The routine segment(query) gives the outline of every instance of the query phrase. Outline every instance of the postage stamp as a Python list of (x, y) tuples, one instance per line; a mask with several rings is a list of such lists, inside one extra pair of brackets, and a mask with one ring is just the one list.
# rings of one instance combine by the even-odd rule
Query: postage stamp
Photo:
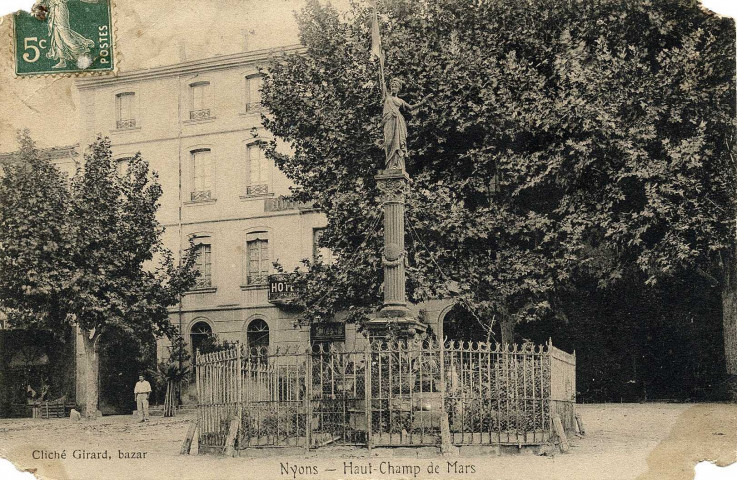
[(38, 75), (112, 71), (115, 67), (111, 0), (38, 0), (30, 12), (20, 11), (14, 15), (14, 51), (15, 71), (17, 75)]

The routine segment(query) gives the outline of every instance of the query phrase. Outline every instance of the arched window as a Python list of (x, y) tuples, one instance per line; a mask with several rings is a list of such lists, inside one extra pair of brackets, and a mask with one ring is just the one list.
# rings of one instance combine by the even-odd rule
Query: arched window
[(249, 349), (259, 347), (269, 347), (269, 331), (268, 324), (262, 319), (253, 319), (248, 325), (246, 338)]
[(212, 327), (205, 321), (198, 321), (190, 328), (190, 344), (192, 348), (192, 358), (193, 366), (196, 362), (196, 357), (197, 351), (202, 345), (205, 340), (212, 335)]

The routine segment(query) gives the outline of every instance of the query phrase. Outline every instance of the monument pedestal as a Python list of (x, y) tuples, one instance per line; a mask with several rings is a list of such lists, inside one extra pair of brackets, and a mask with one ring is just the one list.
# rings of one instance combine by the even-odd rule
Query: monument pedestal
[(381, 316), (381, 312), (379, 312), (365, 324), (370, 340), (388, 339), (410, 339), (417, 335), (425, 332), (427, 328), (425, 324), (411, 316), (395, 317), (389, 317)]

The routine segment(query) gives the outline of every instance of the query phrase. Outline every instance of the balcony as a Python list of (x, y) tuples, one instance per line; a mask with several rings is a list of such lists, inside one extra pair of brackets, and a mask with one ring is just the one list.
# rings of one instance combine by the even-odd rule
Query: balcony
[(190, 197), (191, 202), (202, 202), (213, 201), (210, 189), (205, 191), (195, 191), (191, 192), (191, 199)]
[(246, 107), (245, 109), (247, 113), (255, 112), (261, 110), (262, 106), (262, 102), (248, 102), (250, 103), (246, 103)]
[(246, 187), (246, 196), (259, 196), (268, 195), (269, 189), (267, 184), (258, 184), (254, 185), (250, 185)]
[(117, 130), (133, 129), (135, 128), (137, 123), (135, 119), (120, 119), (122, 120), (117, 120), (116, 125)]
[(201, 109), (199, 110), (191, 110), (190, 113), (190, 120), (194, 121), (210, 119), (211, 117), (211, 110), (209, 109)]
[(281, 196), (278, 197), (265, 199), (264, 212), (275, 212), (293, 210), (303, 210), (312, 208), (311, 204), (290, 199), (289, 197)]
[(247, 286), (266, 286), (269, 280), (269, 276), (264, 274), (248, 274), (247, 277)]

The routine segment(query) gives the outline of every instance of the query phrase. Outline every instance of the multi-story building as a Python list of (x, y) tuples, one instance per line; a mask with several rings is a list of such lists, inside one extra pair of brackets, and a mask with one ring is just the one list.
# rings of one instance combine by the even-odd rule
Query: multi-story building
[[(306, 258), (321, 257), (330, 262), (330, 252), (319, 248), (317, 242), (327, 218), (314, 208), (287, 200), (291, 183), (264, 153), (264, 146), (273, 139), (261, 124), (260, 69), (273, 56), (298, 50), (300, 46), (238, 53), (143, 70), (122, 72), (115, 76), (84, 77), (78, 80), (80, 145), (45, 150), (61, 170), (71, 176), (81, 165), (81, 153), (100, 135), (109, 137), (120, 173), (126, 170), (129, 159), (139, 152), (157, 174), (162, 190), (158, 220), (165, 228), (163, 244), (177, 256), (194, 242), (200, 274), (198, 286), (184, 295), (180, 304), (170, 310), (170, 319), (186, 339), (192, 352), (212, 333), (221, 341), (237, 341), (253, 346), (275, 345), (307, 348), (311, 343), (338, 342), (351, 349), (364, 340), (354, 326), (337, 321), (306, 327), (295, 324), (298, 313), (285, 305), (283, 292), (291, 287), (273, 274), (275, 261), (289, 271)], [(425, 310), (425, 320), (435, 324), (450, 308), (444, 303), (433, 300), (415, 308)], [(85, 362), (77, 360), (76, 398), (83, 398), (85, 372), (81, 370)], [(169, 340), (157, 339), (157, 360), (167, 359)], [(83, 351), (78, 337), (76, 355), (81, 355)], [(287, 146), (277, 143), (277, 148), (287, 152)]]
[[(280, 307), (278, 301), (269, 298), (269, 288), (284, 289), (282, 283), (269, 281), (276, 261), (290, 271), (304, 258), (312, 258), (318, 251), (316, 240), (326, 222), (324, 215), (308, 206), (299, 205), (284, 198), (289, 192), (290, 182), (264, 154), (264, 144), (272, 139), (261, 125), (260, 78), (259, 69), (272, 56), (296, 48), (254, 51), (188, 62), (146, 70), (126, 72), (113, 77), (87, 77), (79, 80), (81, 145), (89, 145), (99, 133), (111, 139), (113, 153), (122, 171), (130, 157), (139, 152), (158, 174), (163, 192), (158, 219), (165, 228), (164, 245), (176, 254), (187, 248), (191, 239), (195, 244), (200, 275), (198, 287), (185, 295), (180, 306), (171, 311), (171, 321), (180, 328), (194, 350), (208, 334), (213, 333), (222, 341), (238, 341), (252, 345), (308, 345), (310, 329), (294, 327), (295, 313)], [(159, 344), (159, 358), (164, 354), (165, 342)]]

